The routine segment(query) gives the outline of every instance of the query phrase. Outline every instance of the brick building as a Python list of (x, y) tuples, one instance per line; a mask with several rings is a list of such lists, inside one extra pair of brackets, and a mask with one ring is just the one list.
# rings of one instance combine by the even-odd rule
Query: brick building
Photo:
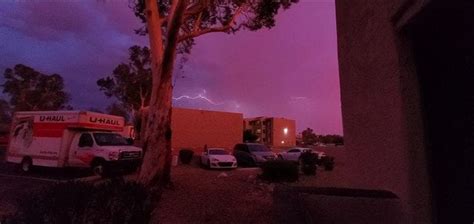
[(242, 129), (243, 115), (240, 113), (222, 112), (190, 109), (178, 108), (173, 108), (172, 115), (172, 120), (171, 124), (173, 132), (172, 139), (172, 149), (177, 150), (184, 148), (191, 148), (198, 152), (203, 149), (204, 145), (211, 147), (223, 147), (231, 150), (235, 144), (242, 142), (243, 128)]
[(258, 138), (256, 142), (268, 145), (274, 147), (284, 147), (295, 146), (296, 142), (296, 136), (295, 121), (290, 119), (283, 118), (267, 117), (258, 117), (254, 118), (248, 118), (244, 119), (244, 130), (251, 130)]

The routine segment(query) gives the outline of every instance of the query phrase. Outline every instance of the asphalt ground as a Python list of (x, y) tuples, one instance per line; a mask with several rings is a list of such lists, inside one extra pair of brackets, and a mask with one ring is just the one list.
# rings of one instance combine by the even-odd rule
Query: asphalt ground
[(5, 161), (5, 148), (0, 146), (0, 224), (3, 218), (12, 215), (15, 211), (18, 204), (22, 201), (27, 200), (30, 195), (35, 193), (52, 184), (66, 181), (79, 180), (87, 180), (93, 178), (95, 178), (90, 170), (86, 169), (62, 168), (32, 167), (34, 168), (28, 174), (21, 171), (18, 164), (9, 163)]

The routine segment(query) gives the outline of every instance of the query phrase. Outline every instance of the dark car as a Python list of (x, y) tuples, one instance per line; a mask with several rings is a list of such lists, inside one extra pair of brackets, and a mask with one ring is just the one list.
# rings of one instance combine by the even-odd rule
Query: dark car
[(264, 144), (252, 143), (240, 143), (235, 145), (233, 153), (236, 158), (237, 162), (239, 166), (255, 166), (266, 161), (276, 159), (276, 154), (272, 152), (273, 151)]

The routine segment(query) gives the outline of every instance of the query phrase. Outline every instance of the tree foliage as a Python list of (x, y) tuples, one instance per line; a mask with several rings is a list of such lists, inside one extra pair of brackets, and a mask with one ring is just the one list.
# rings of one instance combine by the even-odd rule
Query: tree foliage
[(306, 128), (302, 133), (302, 140), (305, 145), (313, 145), (316, 143), (330, 144), (343, 145), (344, 141), (343, 136), (337, 135), (319, 135), (315, 134), (311, 128)]
[(15, 111), (27, 111), (52, 110), (67, 109), (71, 107), (67, 105), (70, 98), (68, 93), (64, 89), (64, 79), (58, 74), (47, 75), (39, 72), (30, 67), (18, 63), (13, 69), (7, 68), (4, 73), (3, 93), (6, 93), (10, 98), (9, 103), (13, 106)]
[(312, 145), (318, 141), (317, 136), (313, 131), (314, 130), (310, 128), (306, 128), (302, 133), (302, 141), (307, 145)]
[(319, 141), (320, 142), (326, 144), (330, 144), (343, 145), (344, 143), (344, 141), (343, 136), (337, 135), (320, 135), (319, 137), (318, 135)]
[(3, 133), (8, 133), (12, 116), (12, 109), (7, 101), (3, 99), (0, 99), (0, 135)]
[[(280, 9), (287, 9), (294, 3), (299, 0), (199, 0), (188, 0), (186, 6), (186, 11), (184, 12), (182, 25), (179, 27), (178, 48), (178, 53), (190, 53), (191, 48), (194, 44), (194, 38), (209, 33), (217, 32), (234, 33), (242, 29), (254, 31), (264, 28), (272, 28), (276, 25), (275, 17)], [(167, 34), (171, 13), (172, 15), (172, 6), (171, 1), (161, 0), (157, 0), (163, 35), (163, 42), (167, 41)], [(135, 14), (145, 25), (147, 21), (145, 0), (132, 0)], [(134, 30), (138, 35), (146, 35), (149, 30), (146, 25)]]
[(251, 143), (255, 142), (258, 138), (258, 136), (253, 133), (252, 130), (248, 129), (246, 130), (244, 130), (243, 135), (243, 142), (247, 142)]
[(123, 107), (123, 105), (115, 102), (116, 103), (113, 103), (106, 108), (106, 113), (113, 115), (124, 117), (126, 123), (130, 121), (130, 115), (126, 108)]
[(129, 48), (129, 62), (120, 64), (113, 70), (112, 74), (98, 80), (97, 84), (107, 97), (113, 97), (121, 103), (123, 108), (133, 113), (148, 106), (151, 93), (151, 84), (150, 51), (148, 47), (141, 47), (136, 45)]

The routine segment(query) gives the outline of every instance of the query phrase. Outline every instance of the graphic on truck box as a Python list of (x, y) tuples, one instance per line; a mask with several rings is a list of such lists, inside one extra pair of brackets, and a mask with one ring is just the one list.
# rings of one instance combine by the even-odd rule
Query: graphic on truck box
[(12, 140), (11, 144), (12, 150), (20, 153), (24, 152), (31, 146), (33, 139), (33, 117), (23, 117), (21, 118), (17, 118), (13, 126)]

